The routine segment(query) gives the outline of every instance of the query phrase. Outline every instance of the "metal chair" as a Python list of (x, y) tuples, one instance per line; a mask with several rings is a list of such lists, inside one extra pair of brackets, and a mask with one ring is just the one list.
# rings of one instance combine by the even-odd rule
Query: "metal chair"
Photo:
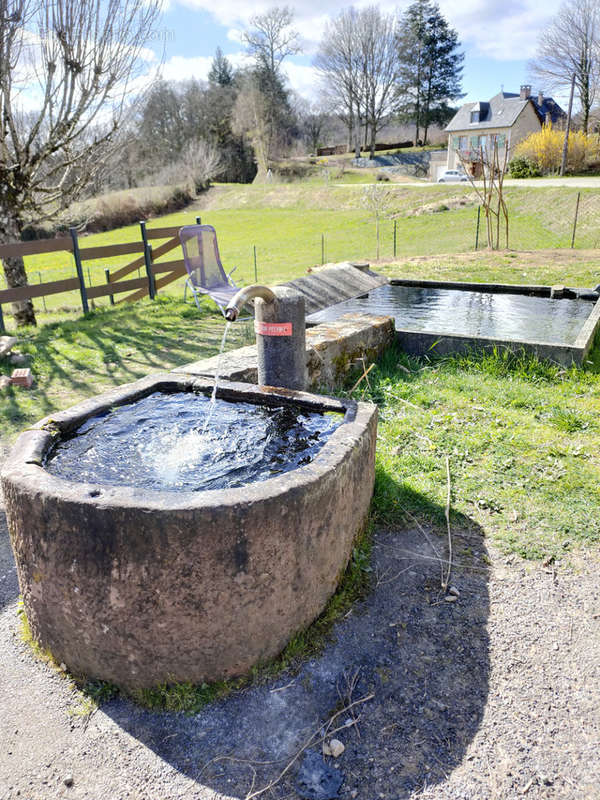
[(221, 262), (215, 229), (209, 225), (191, 225), (180, 228), (179, 236), (182, 247), (185, 265), (188, 275), (184, 290), (184, 301), (186, 300), (188, 287), (192, 293), (197, 306), (200, 311), (199, 295), (208, 295), (217, 305), (225, 317), (225, 308), (231, 298), (235, 295), (239, 288), (230, 277), (236, 267), (226, 274)]

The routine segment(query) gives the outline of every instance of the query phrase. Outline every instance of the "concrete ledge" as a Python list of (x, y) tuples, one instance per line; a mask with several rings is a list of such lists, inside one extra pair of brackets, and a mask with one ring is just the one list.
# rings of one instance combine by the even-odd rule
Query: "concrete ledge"
[[(350, 370), (358, 365), (362, 358), (366, 366), (375, 361), (394, 340), (394, 323), (391, 317), (356, 313), (345, 315), (334, 322), (318, 325), (306, 330), (306, 359), (308, 375), (308, 387), (330, 389), (340, 386)], [(221, 379), (257, 383), (257, 346), (248, 346), (226, 353), (219, 371)], [(180, 374), (213, 378), (217, 371), (219, 358), (215, 356), (176, 368), (174, 372)]]
[[(397, 340), (404, 351), (412, 355), (422, 356), (431, 353), (444, 355), (454, 353), (489, 350), (495, 347), (516, 351), (523, 350), (531, 353), (542, 359), (554, 362), (565, 366), (582, 365), (594, 343), (596, 335), (600, 328), (600, 298), (594, 304), (590, 303), (591, 310), (574, 343), (562, 342), (549, 342), (533, 340), (509, 340), (487, 337), (442, 332), (405, 329), (398, 330), (396, 334)], [(449, 289), (495, 293), (501, 293), (548, 297), (557, 296), (556, 287), (537, 285), (497, 284), (443, 281), (432, 281), (392, 278), (389, 284), (394, 285)], [(598, 294), (593, 290), (560, 287), (562, 291), (560, 296), (593, 300)]]
[(407, 330), (399, 330), (396, 334), (397, 341), (405, 352), (411, 355), (422, 356), (428, 354), (445, 355), (475, 351), (491, 350), (495, 348), (506, 349), (516, 352), (522, 350), (533, 354), (540, 359), (547, 360), (568, 367), (574, 364), (581, 366), (593, 344), (596, 333), (600, 327), (600, 301), (598, 301), (575, 345), (564, 343), (547, 343), (543, 342), (506, 340), (482, 337), (473, 337), (465, 335)]

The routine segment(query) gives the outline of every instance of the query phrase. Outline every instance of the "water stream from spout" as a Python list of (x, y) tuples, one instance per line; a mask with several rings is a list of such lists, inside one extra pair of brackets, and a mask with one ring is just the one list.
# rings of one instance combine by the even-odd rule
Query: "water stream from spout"
[(207, 430), (215, 409), (216, 401), (216, 397), (222, 364), (222, 358), (229, 330), (232, 323), (230, 321), (226, 321), (225, 327), (221, 342), (220, 349), (218, 355), (214, 378), (214, 383), (210, 401), (202, 429), (202, 436), (206, 433)]

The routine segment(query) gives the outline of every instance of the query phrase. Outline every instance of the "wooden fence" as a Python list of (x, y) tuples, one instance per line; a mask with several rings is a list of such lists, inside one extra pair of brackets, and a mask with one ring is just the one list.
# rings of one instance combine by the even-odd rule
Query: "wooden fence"
[[(186, 274), (183, 258), (157, 263), (157, 259), (180, 246), (179, 226), (148, 229), (143, 220), (140, 224), (140, 239), (132, 242), (85, 247), (76, 230), (71, 227), (69, 236), (58, 238), (0, 245), (0, 259), (64, 251), (73, 255), (76, 276), (69, 278), (4, 290), (0, 290), (0, 333), (4, 330), (2, 304), (79, 290), (83, 312), (88, 313), (90, 300), (108, 296), (114, 304), (114, 295), (129, 293), (116, 302), (133, 302), (148, 296), (153, 300), (158, 290)], [(129, 254), (138, 256), (131, 262), (112, 271), (104, 269), (106, 284), (86, 285), (84, 277), (84, 263)], [(146, 274), (142, 277), (123, 279), (142, 268)], [(165, 240), (154, 249), (151, 240)]]

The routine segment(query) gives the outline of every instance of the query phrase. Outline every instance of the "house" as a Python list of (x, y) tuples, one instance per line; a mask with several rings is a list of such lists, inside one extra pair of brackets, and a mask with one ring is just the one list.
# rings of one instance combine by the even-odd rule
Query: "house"
[(530, 133), (540, 130), (545, 122), (551, 121), (553, 125), (561, 124), (566, 117), (565, 113), (552, 98), (545, 97), (540, 91), (536, 97), (531, 96), (531, 85), (522, 85), (518, 94), (501, 91), (487, 102), (467, 103), (460, 108), (445, 129), (449, 134), (447, 162), (447, 169), (457, 169), (463, 163), (466, 169), (476, 176), (481, 169), (480, 160), (481, 147), (486, 153), (497, 141), (499, 161), (503, 163), (507, 147), (509, 161), (517, 143), (527, 137)]

